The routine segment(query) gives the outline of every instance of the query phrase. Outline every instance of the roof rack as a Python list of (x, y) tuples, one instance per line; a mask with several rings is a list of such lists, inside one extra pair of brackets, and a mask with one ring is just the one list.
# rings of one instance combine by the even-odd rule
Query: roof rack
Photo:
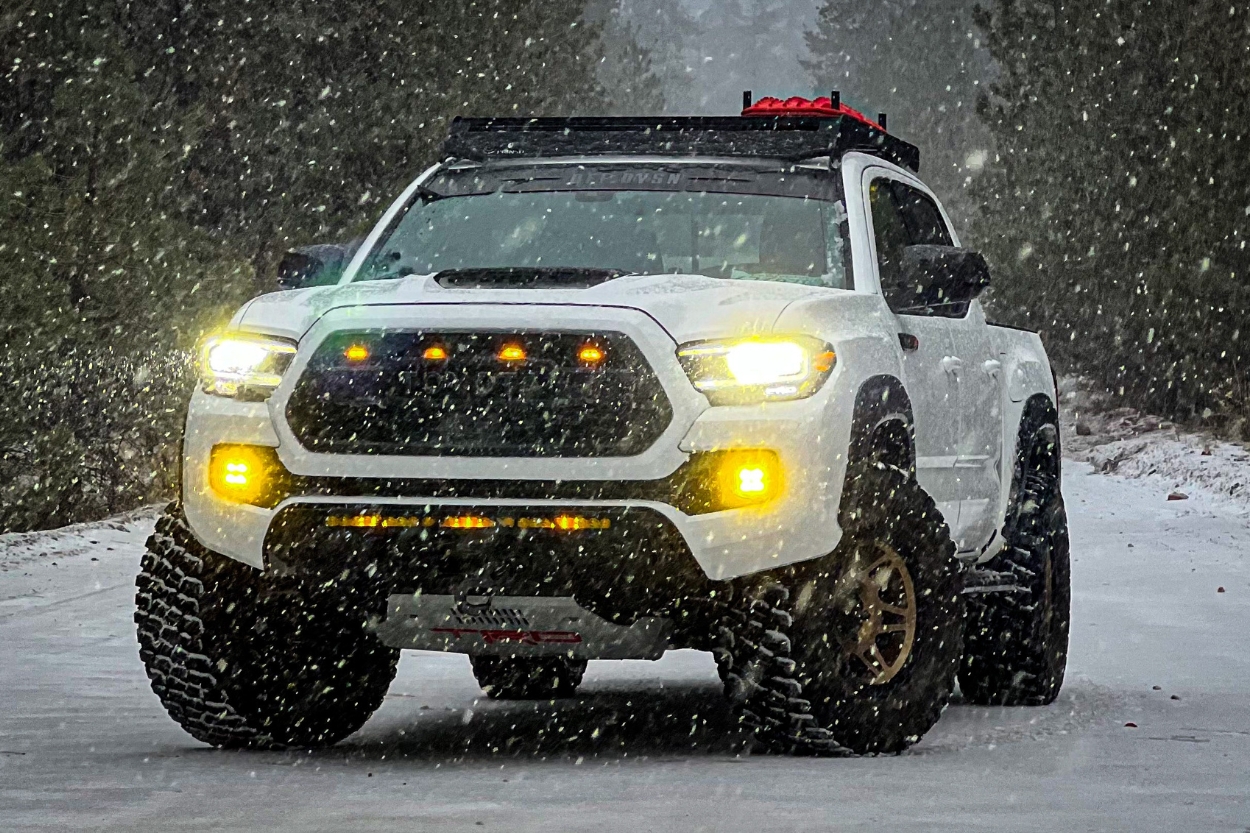
[(881, 125), (828, 98), (779, 100), (766, 98), (744, 109), (743, 116), (719, 117), (677, 117), (455, 118), (443, 146), (443, 156), (474, 161), (593, 155), (661, 155), (775, 158), (795, 162), (825, 155), (835, 160), (850, 150), (872, 154), (909, 169), (919, 172), (919, 148), (888, 134)]

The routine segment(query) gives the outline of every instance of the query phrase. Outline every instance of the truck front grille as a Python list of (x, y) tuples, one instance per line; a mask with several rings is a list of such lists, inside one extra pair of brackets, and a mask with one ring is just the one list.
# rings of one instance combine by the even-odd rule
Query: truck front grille
[(671, 404), (640, 350), (625, 334), (613, 333), (359, 331), (335, 333), (320, 345), (293, 389), (285, 416), (301, 445), (314, 452), (377, 455), (514, 457), (576, 457), (633, 456), (648, 449), (672, 421)]

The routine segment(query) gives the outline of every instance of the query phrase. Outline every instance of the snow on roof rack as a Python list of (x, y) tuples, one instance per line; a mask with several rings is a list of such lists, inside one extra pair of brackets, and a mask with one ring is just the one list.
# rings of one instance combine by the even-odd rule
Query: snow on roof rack
[(516, 159), (531, 157), (662, 155), (772, 158), (795, 162), (825, 155), (836, 160), (849, 150), (870, 153), (918, 173), (919, 149), (887, 133), (880, 124), (828, 97), (804, 104), (805, 109), (783, 105), (777, 111), (767, 98), (748, 106), (741, 117), (686, 117), (454, 118), (441, 156), (476, 161)]

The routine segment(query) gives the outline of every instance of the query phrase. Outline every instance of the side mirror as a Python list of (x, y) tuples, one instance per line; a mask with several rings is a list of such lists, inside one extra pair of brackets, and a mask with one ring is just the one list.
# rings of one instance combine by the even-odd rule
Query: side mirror
[(990, 283), (990, 272), (983, 256), (978, 251), (938, 245), (914, 245), (903, 248), (899, 283), (893, 287), (882, 287), (890, 306), (897, 312), (917, 314), (950, 314), (963, 315), (969, 305)]
[(340, 278), (359, 244), (320, 244), (290, 249), (286, 252), (277, 269), (277, 284), (280, 289), (287, 290), (335, 284)]

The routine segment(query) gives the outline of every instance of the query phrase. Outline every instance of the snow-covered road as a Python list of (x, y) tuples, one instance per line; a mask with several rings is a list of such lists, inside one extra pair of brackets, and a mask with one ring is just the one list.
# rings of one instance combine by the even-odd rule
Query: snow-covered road
[(485, 702), (462, 656), (406, 654), (386, 704), (361, 732), (331, 750), (314, 753), (247, 753), (212, 751), (181, 733), (152, 696), (139, 663), (131, 621), (132, 581), (150, 520), (80, 527), (58, 533), (0, 537), (0, 830), (527, 831), (774, 831), (831, 829), (996, 830), (1250, 831), (1250, 516), (1203, 494), (1168, 503), (1165, 482), (1093, 475), (1085, 464), (1069, 464), (1065, 482), (1073, 530), (1074, 619), (1069, 680), (1058, 704), (1040, 709), (978, 708), (955, 702), (924, 741), (902, 757), (818, 760), (736, 755), (710, 656), (679, 651), (656, 663), (592, 663), (579, 698), (552, 706)]

